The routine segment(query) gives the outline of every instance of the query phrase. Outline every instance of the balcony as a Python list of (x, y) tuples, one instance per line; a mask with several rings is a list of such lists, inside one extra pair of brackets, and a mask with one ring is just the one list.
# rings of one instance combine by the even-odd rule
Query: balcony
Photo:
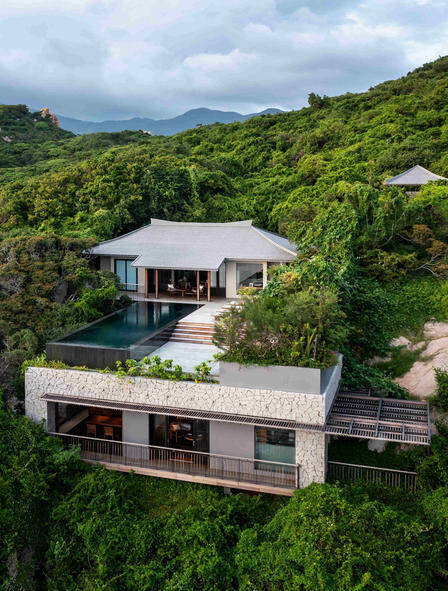
[(52, 432), (48, 434), (59, 438), (65, 446), (80, 446), (82, 460), (91, 463), (99, 463), (110, 469), (126, 472), (133, 471), (138, 474), (220, 486), (230, 488), (289, 496), (299, 487), (299, 467), (289, 464), (228, 456), (185, 450), (124, 442)]

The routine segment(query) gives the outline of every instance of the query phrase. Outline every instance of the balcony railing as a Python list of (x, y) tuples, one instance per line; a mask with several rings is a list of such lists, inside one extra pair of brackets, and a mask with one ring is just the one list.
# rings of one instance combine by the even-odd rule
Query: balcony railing
[(240, 484), (247, 483), (263, 486), (293, 489), (299, 488), (299, 467), (294, 465), (255, 459), (251, 459), (147, 445), (79, 436), (52, 432), (48, 434), (58, 437), (67, 446), (80, 446), (82, 459), (101, 463), (114, 464), (205, 477), (212, 479), (218, 479)]
[(137, 283), (120, 283), (119, 286), (119, 290), (122, 291), (129, 291), (136, 292), (141, 284)]
[(362, 465), (351, 464), (339, 462), (327, 461), (327, 480), (332, 482), (337, 481), (344, 483), (359, 481), (366, 483), (382, 484), (388, 486), (399, 488), (415, 492), (416, 488), (416, 472), (397, 470), (393, 469)]

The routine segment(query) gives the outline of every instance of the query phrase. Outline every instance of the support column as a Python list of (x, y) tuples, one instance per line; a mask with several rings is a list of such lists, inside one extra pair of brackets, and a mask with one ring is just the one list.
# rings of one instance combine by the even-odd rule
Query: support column
[(197, 271), (197, 287), (196, 298), (198, 302), (200, 298), (200, 273), (201, 272)]
[(326, 475), (326, 463), (327, 459), (326, 448), (326, 435), (322, 432), (308, 432), (296, 429), (295, 438), (296, 454), (295, 452), (296, 463), (299, 467), (299, 487), (304, 488), (313, 482), (324, 483)]
[(209, 301), (210, 303), (211, 297), (211, 273), (209, 270), (207, 273), (207, 301)]
[(263, 262), (262, 264), (263, 270), (263, 288), (266, 287), (268, 281), (267, 268), (267, 262)]
[(50, 432), (58, 432), (58, 409), (57, 407), (58, 403), (52, 402), (47, 402), (47, 415), (46, 430)]
[(155, 269), (155, 298), (158, 299), (159, 297), (159, 280), (158, 269)]
[(149, 296), (149, 269), (145, 269), (145, 297), (148, 298)]

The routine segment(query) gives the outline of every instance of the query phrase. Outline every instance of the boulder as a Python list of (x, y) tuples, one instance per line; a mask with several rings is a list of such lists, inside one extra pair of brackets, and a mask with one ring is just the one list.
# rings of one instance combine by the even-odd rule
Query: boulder
[(400, 347), (404, 346), (408, 349), (411, 344), (411, 341), (407, 338), (403, 336), (399, 336), (401, 337), (394, 338), (389, 344), (393, 347)]
[(377, 452), (378, 453), (383, 453), (385, 450), (387, 445), (387, 441), (371, 439), (369, 439), (367, 444), (368, 450)]
[(414, 363), (410, 370), (403, 376), (394, 380), (401, 386), (409, 390), (412, 396), (422, 399), (424, 399), (433, 394), (436, 388), (436, 381), (434, 372), (434, 368), (448, 368), (448, 323), (436, 322), (427, 322), (424, 327), (424, 335), (427, 340), (426, 344), (422, 341), (413, 346), (413, 350), (417, 350), (423, 348), (420, 355), (420, 359)]
[(442, 322), (427, 322), (424, 326), (424, 338), (427, 340), (433, 340), (445, 337), (448, 337), (448, 323)]

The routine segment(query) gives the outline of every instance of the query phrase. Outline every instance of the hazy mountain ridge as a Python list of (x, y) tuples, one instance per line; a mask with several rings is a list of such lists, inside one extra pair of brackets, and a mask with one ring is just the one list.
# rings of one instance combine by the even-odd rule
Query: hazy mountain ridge
[(77, 134), (83, 134), (101, 132), (117, 132), (127, 130), (143, 130), (152, 132), (155, 135), (172, 135), (200, 125), (205, 125), (217, 122), (224, 123), (231, 123), (235, 121), (244, 121), (253, 117), (264, 114), (274, 114), (283, 112), (280, 109), (270, 108), (258, 113), (252, 113), (244, 115), (233, 111), (223, 111), (204, 108), (196, 108), (188, 111), (178, 116), (172, 118), (156, 120), (157, 119), (136, 117), (129, 119), (123, 120), (95, 122), (84, 121), (79, 119), (57, 115), (62, 128)]

